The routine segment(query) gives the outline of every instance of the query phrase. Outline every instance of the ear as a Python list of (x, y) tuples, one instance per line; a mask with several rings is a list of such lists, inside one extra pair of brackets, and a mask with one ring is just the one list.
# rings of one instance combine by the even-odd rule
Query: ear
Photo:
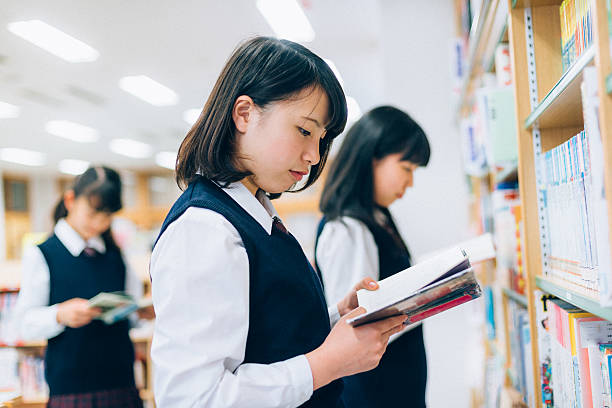
[(245, 95), (240, 95), (236, 100), (233, 107), (232, 113), (232, 117), (235, 124), (237, 130), (241, 133), (246, 133), (249, 123), (253, 122), (254, 118), (255, 108), (256, 106), (254, 102), (249, 96)]
[(75, 198), (75, 194), (73, 190), (67, 190), (64, 194), (64, 207), (65, 205), (67, 211), (70, 212), (74, 206)]

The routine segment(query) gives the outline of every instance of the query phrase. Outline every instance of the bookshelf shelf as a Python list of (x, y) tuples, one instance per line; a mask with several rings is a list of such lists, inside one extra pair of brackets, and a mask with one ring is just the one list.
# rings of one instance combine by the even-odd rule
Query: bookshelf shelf
[(557, 128), (574, 126), (582, 124), (582, 106), (580, 94), (580, 85), (582, 81), (582, 73), (585, 68), (593, 63), (596, 51), (595, 46), (591, 46), (559, 80), (529, 115), (524, 123), (524, 128), (528, 129), (537, 123), (540, 128)]
[(612, 94), (612, 73), (611, 73), (607, 76), (606, 81), (606, 90), (608, 94)]
[(543, 6), (560, 5), (562, 0), (512, 0), (512, 8), (517, 9), (529, 7), (539, 7)]
[(536, 284), (539, 288), (568, 302), (584, 310), (612, 322), (612, 308), (608, 308), (600, 306), (597, 300), (580, 294), (556, 284), (545, 278), (537, 276), (536, 279)]
[(528, 300), (526, 296), (519, 293), (509, 288), (502, 288), (502, 293), (509, 298), (525, 307), (528, 307)]

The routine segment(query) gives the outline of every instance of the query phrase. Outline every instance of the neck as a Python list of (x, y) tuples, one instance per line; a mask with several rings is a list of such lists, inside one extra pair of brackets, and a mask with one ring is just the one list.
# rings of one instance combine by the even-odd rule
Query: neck
[(75, 226), (73, 221), (69, 218), (71, 217), (65, 217), (65, 220), (68, 225), (85, 241), (88, 241), (89, 238), (88, 238)]
[(241, 183), (255, 196), (259, 188), (254, 182), (253, 183), (252, 177), (245, 177), (245, 178), (241, 180)]

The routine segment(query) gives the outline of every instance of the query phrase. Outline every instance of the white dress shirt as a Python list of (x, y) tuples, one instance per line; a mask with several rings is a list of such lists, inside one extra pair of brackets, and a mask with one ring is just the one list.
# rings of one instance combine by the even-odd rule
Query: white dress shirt
[[(317, 263), (323, 279), (326, 299), (329, 304), (336, 303), (345, 296), (347, 292), (363, 279), (369, 277), (377, 281), (380, 279), (378, 247), (372, 234), (366, 225), (355, 218), (344, 216), (326, 223), (319, 237), (316, 252)], [(401, 332), (390, 336), (390, 343), (398, 337), (421, 324), (420, 322), (408, 326)]]
[[(16, 320), (19, 324), (19, 332), (23, 340), (44, 340), (52, 338), (63, 332), (65, 326), (57, 322), (57, 304), (49, 306), (50, 288), (50, 271), (44, 256), (38, 246), (33, 246), (25, 250), (23, 258), (23, 266), (20, 290), (15, 309)], [(100, 236), (85, 241), (64, 219), (60, 219), (54, 227), (54, 232), (60, 241), (74, 257), (78, 257), (86, 246), (92, 247), (100, 253), (106, 253), (106, 247), (103, 240)], [(126, 267), (126, 276), (125, 291), (137, 299), (142, 297), (143, 289), (141, 280), (136, 276), (125, 261)]]
[[(151, 261), (152, 289), (156, 320), (152, 349), (152, 358), (154, 366), (154, 392), (157, 405), (161, 407), (296, 407), (308, 400), (313, 392), (312, 372), (306, 357), (301, 355), (271, 364), (244, 363), (249, 323), (249, 260), (244, 244), (236, 228), (220, 214), (209, 209), (190, 207), (166, 229), (155, 246)], [(223, 189), (261, 225), (268, 234), (272, 233), (273, 219), (277, 214), (268, 198), (261, 191), (255, 197), (241, 182), (236, 182)], [(333, 326), (339, 317), (337, 305), (328, 309)]]

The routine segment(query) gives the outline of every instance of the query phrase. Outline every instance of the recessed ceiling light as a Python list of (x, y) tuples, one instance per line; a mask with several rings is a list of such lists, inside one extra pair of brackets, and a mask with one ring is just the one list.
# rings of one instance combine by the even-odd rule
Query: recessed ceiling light
[(4, 119), (9, 118), (14, 118), (19, 116), (21, 110), (19, 106), (14, 105), (4, 102), (0, 101), (0, 118)]
[(324, 60), (330, 68), (335, 75), (338, 80), (338, 81), (343, 88), (344, 86), (344, 84), (342, 76), (341, 76), (339, 71), (333, 61), (329, 59), (325, 58), (324, 59)]
[(314, 40), (315, 36), (314, 30), (304, 12), (296, 0), (258, 0), (256, 4), (260, 12), (278, 37), (298, 42), (310, 42)]
[(73, 159), (65, 159), (60, 161), (58, 167), (60, 171), (65, 174), (75, 175), (79, 175), (85, 172), (89, 166), (89, 162), (81, 160)]
[(46, 162), (46, 154), (39, 152), (25, 149), (17, 148), (2, 148), (0, 151), (0, 160), (13, 163), (29, 166), (43, 166)]
[(114, 139), (110, 141), (109, 146), (110, 150), (115, 153), (129, 157), (138, 159), (147, 158), (151, 156), (152, 152), (152, 147), (148, 144), (134, 140), (130, 139)]
[(71, 63), (88, 62), (96, 60), (99, 56), (99, 52), (87, 44), (40, 20), (29, 20), (9, 23), (7, 27), (12, 33), (57, 56)]
[(193, 109), (189, 109), (183, 112), (183, 120), (189, 124), (192, 125), (196, 122), (202, 110), (194, 108)]
[(87, 126), (64, 120), (53, 120), (46, 123), (45, 130), (50, 134), (77, 142), (84, 143), (91, 143), (95, 142), (100, 138), (97, 130)]
[(155, 106), (164, 106), (175, 105), (178, 101), (178, 95), (171, 89), (163, 85), (144, 75), (140, 75), (136, 76), (127, 76), (120, 79), (119, 83), (119, 87), (123, 90)]
[(362, 113), (360, 107), (358, 103), (353, 97), (348, 96), (346, 97), (348, 114), (347, 121), (347, 123), (352, 123), (356, 121), (361, 117)]
[(156, 164), (162, 167), (173, 170), (175, 169), (176, 162), (177, 156), (177, 152), (163, 151), (165, 152), (160, 152), (156, 154), (156, 159), (155, 157)]

